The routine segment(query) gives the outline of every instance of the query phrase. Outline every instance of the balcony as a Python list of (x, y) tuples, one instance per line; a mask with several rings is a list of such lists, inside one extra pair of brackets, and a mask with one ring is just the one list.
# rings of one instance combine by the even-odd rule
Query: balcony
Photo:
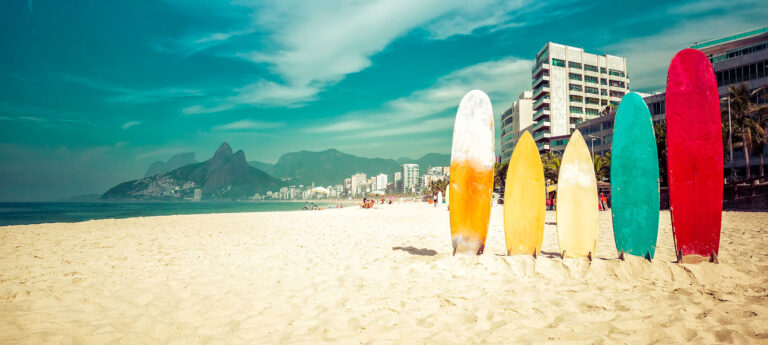
[(537, 143), (537, 148), (540, 152), (544, 151), (548, 151), (550, 148), (549, 142), (545, 142), (541, 143)]
[(548, 105), (550, 100), (548, 96), (546, 96), (540, 98), (534, 102), (532, 107), (534, 110), (538, 110), (542, 105), (546, 104)]
[(569, 89), (568, 93), (570, 94), (568, 95), (584, 96), (584, 92), (582, 91), (575, 90)]
[(584, 104), (583, 102), (579, 101), (569, 101), (569, 106), (573, 106), (583, 108)]
[(539, 98), (539, 96), (545, 93), (547, 94), (550, 92), (550, 88), (547, 86), (543, 87), (540, 87), (534, 90), (533, 97), (533, 99), (535, 99)]
[(532, 76), (534, 76), (536, 75), (543, 69), (549, 70), (549, 63), (542, 63), (540, 66), (532, 70)]
[(544, 127), (549, 128), (550, 126), (550, 121), (548, 120), (543, 120), (545, 121), (540, 121), (535, 124), (532, 128), (532, 132), (533, 130), (534, 132), (539, 129)]
[(535, 133), (533, 136), (534, 141), (538, 141), (537, 142), (540, 140), (546, 139), (548, 140), (550, 136), (550, 133), (547, 131), (540, 131), (542, 132)]
[(542, 108), (535, 112), (532, 117), (533, 121), (538, 121), (541, 117), (546, 116), (550, 116), (550, 111), (551, 110)]
[(538, 87), (539, 84), (545, 81), (550, 81), (550, 77), (551, 76), (542, 74), (533, 80), (532, 84), (534, 88)]

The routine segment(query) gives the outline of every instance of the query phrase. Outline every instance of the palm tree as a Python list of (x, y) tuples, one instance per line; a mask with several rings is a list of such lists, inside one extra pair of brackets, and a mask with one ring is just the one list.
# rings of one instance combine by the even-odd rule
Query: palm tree
[[(751, 179), (750, 156), (757, 141), (761, 134), (764, 130), (758, 122), (758, 117), (768, 111), (768, 105), (756, 105), (752, 100), (753, 95), (749, 90), (746, 84), (735, 85), (729, 86), (730, 107), (732, 122), (741, 141), (740, 143), (745, 158), (746, 176), (747, 181)], [(725, 112), (729, 111), (726, 107)]]
[(551, 180), (552, 182), (557, 183), (559, 171), (561, 160), (561, 156), (553, 151), (548, 151), (541, 155), (542, 163), (544, 170), (545, 179)]
[[(768, 144), (768, 105), (763, 105), (761, 106), (756, 106), (755, 112), (756, 114), (756, 137), (759, 144), (757, 148), (759, 152), (760, 161), (759, 172), (761, 178), (765, 176), (765, 167), (764, 169), (765, 161), (764, 156), (765, 148)], [(768, 84), (765, 84), (753, 91), (750, 95), (756, 98), (761, 97), (768, 100)]]
[(509, 163), (508, 161), (503, 163), (495, 163), (494, 168), (494, 189), (503, 190), (505, 186), (507, 171)]
[(661, 180), (660, 186), (666, 186), (667, 166), (666, 161), (667, 157), (666, 150), (666, 126), (664, 122), (654, 125), (654, 133), (655, 135), (657, 148), (659, 165), (659, 175)]
[(604, 178), (610, 178), (610, 171), (611, 155), (609, 151), (603, 155), (593, 155), (593, 163), (597, 180), (601, 180)]

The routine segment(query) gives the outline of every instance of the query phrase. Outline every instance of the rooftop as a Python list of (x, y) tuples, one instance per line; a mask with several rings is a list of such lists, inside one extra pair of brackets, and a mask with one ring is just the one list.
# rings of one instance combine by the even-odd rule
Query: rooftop
[(699, 49), (705, 48), (725, 43), (742, 39), (758, 35), (765, 33), (768, 33), (768, 26), (763, 27), (740, 33), (706, 41), (701, 43), (696, 43), (690, 46), (690, 48)]

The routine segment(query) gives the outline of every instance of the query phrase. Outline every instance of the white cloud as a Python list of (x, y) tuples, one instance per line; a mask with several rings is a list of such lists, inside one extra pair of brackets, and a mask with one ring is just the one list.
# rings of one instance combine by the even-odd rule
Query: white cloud
[[(667, 16), (674, 23), (675, 15), (684, 14), (692, 18), (679, 21), (674, 25), (662, 31), (647, 36), (628, 39), (604, 48), (611, 54), (626, 57), (632, 89), (647, 90), (645, 91), (664, 89), (666, 81), (666, 73), (670, 62), (677, 52), (697, 42), (701, 42), (744, 31), (765, 25), (765, 20), (768, 16), (768, 6), (760, 6), (751, 1), (738, 1), (734, 0), (729, 2), (709, 1), (670, 6)], [(727, 13), (725, 9), (729, 9), (727, 17), (721, 14), (692, 16), (690, 15), (713, 12), (718, 13)]]
[(560, 16), (584, 8), (558, 4), (546, 9), (546, 16), (542, 13), (547, 5), (526, 0), (485, 0), (475, 1), (453, 0), (389, 0), (355, 1), (322, 0), (309, 2), (296, 0), (269, 2), (242, 0), (231, 3), (232, 5), (251, 9), (251, 20), (247, 27), (226, 32), (204, 33), (184, 40), (191, 46), (219, 43), (257, 31), (266, 37), (266, 44), (257, 48), (242, 48), (229, 54), (260, 64), (265, 64), (281, 81), (262, 80), (235, 90), (233, 96), (211, 100), (208, 104), (188, 108), (184, 113), (200, 113), (227, 110), (242, 104), (293, 107), (301, 106), (316, 99), (318, 94), (350, 74), (364, 70), (371, 65), (371, 56), (383, 51), (390, 43), (415, 29), (424, 29), (432, 39), (444, 39), (455, 35), (470, 34), (479, 29), (494, 30), (556, 19)]
[(115, 93), (116, 95), (105, 98), (105, 102), (118, 103), (147, 104), (154, 103), (170, 99), (181, 99), (205, 96), (205, 93), (199, 90), (185, 88), (169, 87), (139, 90), (128, 88), (109, 82), (101, 80), (96, 80), (80, 76), (67, 74), (63, 74), (58, 77), (64, 81), (83, 85), (90, 88)]
[(217, 130), (222, 130), (226, 131), (237, 130), (249, 130), (268, 129), (272, 129), (282, 127), (284, 124), (276, 122), (271, 122), (248, 120), (242, 120), (222, 125), (216, 126), (212, 129)]
[(126, 130), (137, 125), (141, 124), (143, 122), (137, 121), (129, 121), (125, 123), (122, 126), (121, 125), (122, 129)]
[(385, 124), (386, 129), (371, 130), (363, 133), (336, 137), (340, 139), (353, 138), (363, 136), (390, 136), (442, 130), (451, 128), (453, 124), (453, 113), (448, 116), (436, 117), (450, 109), (455, 109), (464, 94), (473, 89), (483, 90), (492, 98), (495, 113), (499, 114), (511, 105), (516, 96), (530, 85), (530, 69), (533, 61), (513, 58), (508, 58), (500, 60), (485, 62), (460, 69), (440, 78), (432, 87), (414, 92), (408, 96), (388, 101), (380, 111), (354, 112), (341, 116), (337, 123), (320, 127), (308, 128), (306, 132), (317, 133), (334, 133), (342, 134), (349, 131), (362, 131), (371, 127), (371, 123), (380, 123)]

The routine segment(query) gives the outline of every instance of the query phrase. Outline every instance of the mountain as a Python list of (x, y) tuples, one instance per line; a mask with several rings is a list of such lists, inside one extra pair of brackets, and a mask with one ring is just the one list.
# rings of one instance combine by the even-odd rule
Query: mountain
[(251, 166), (263, 171), (268, 171), (273, 165), (274, 164), (264, 163), (266, 162), (257, 161), (253, 160), (255, 161), (248, 161), (248, 164)]
[(161, 174), (168, 172), (189, 164), (198, 163), (195, 159), (195, 153), (191, 152), (185, 153), (179, 153), (171, 157), (167, 162), (157, 161), (152, 164), (147, 171), (144, 176), (146, 178), (154, 175)]
[(175, 200), (194, 197), (194, 189), (202, 189), (202, 199), (246, 199), (256, 193), (263, 194), (269, 191), (277, 191), (283, 184), (263, 171), (249, 165), (242, 150), (233, 153), (231, 148), (225, 141), (217, 150), (212, 158), (204, 162), (189, 164), (166, 173), (155, 175), (142, 179), (125, 182), (117, 185), (102, 195), (101, 200)]
[(420, 173), (423, 174), (428, 166), (444, 166), (450, 164), (450, 155), (431, 153), (417, 160), (413, 160), (405, 158), (401, 161), (379, 158), (366, 158), (344, 153), (334, 149), (319, 152), (307, 151), (292, 152), (282, 155), (274, 165), (266, 171), (271, 175), (292, 185), (302, 184), (307, 185), (313, 183), (323, 186), (341, 184), (343, 180), (358, 172), (363, 172), (369, 177), (382, 173), (389, 175), (390, 182), (393, 177), (394, 172), (399, 171), (402, 164), (407, 163), (416, 163), (420, 165)]

